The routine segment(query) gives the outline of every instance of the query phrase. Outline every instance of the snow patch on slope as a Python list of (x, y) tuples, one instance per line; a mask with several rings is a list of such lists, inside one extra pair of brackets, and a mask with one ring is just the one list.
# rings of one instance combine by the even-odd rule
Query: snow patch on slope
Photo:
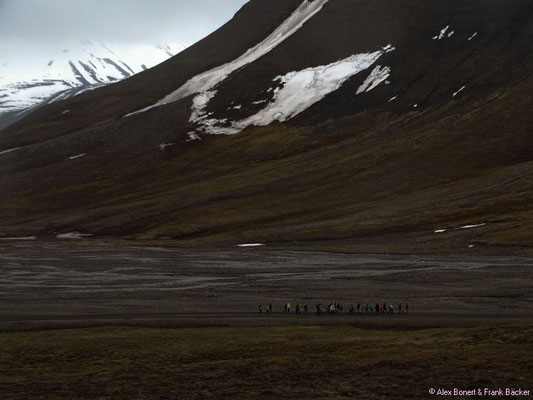
[(283, 22), (275, 31), (264, 40), (233, 61), (200, 74), (192, 78), (182, 86), (159, 101), (155, 104), (146, 108), (127, 115), (127, 116), (146, 111), (150, 109), (174, 102), (178, 101), (195, 93), (208, 92), (222, 82), (233, 72), (257, 60), (271, 51), (300, 29), (304, 24), (322, 9), (322, 7), (330, 0), (304, 0), (301, 4), (288, 19)]
[(486, 223), (478, 223), (480, 224), (475, 224), (462, 226), (455, 229), (470, 229), (475, 228), (482, 227), (488, 224)]
[(374, 68), (374, 69), (369, 76), (359, 88), (356, 94), (360, 94), (364, 92), (368, 92), (372, 90), (376, 87), (383, 82), (387, 80), (390, 75), (391, 71), (390, 67), (382, 67), (379, 65)]
[(26, 237), (4, 237), (0, 238), (1, 241), (32, 241), (37, 239), (37, 237), (35, 236), (30, 236)]
[(462, 226), (453, 228), (445, 228), (439, 229), (434, 231), (434, 233), (444, 233), (448, 231), (449, 230), (461, 230), (478, 228), (483, 227), (487, 225), (487, 223), (478, 223), (480, 224), (476, 224), (466, 225)]
[(466, 87), (466, 85), (463, 86), (457, 91), (453, 93), (452, 97), (454, 98), (462, 92)]
[[(194, 98), (190, 122), (199, 126), (198, 131), (207, 134), (222, 134), (229, 135), (238, 133), (250, 125), (265, 126), (275, 121), (284, 122), (296, 116), (331, 93), (339, 89), (348, 79), (373, 65), (382, 55), (395, 49), (391, 44), (379, 50), (372, 53), (357, 54), (330, 64), (305, 69), (301, 71), (294, 71), (275, 78), (276, 86), (273, 99), (267, 106), (257, 113), (245, 119), (229, 123), (225, 120), (210, 118), (206, 111), (209, 101), (216, 95), (216, 91), (210, 91), (199, 94)], [(388, 77), (391, 71), (388, 67), (377, 67), (365, 82), (363, 91), (371, 90)]]
[(175, 143), (163, 143), (159, 145), (159, 149), (162, 151), (169, 147), (171, 147), (175, 145)]
[(85, 234), (77, 232), (68, 232), (70, 233), (65, 233), (56, 235), (57, 238), (60, 239), (74, 239), (74, 240), (78, 239), (82, 239), (84, 238), (94, 236), (91, 234)]
[(81, 158), (85, 156), (86, 154), (87, 153), (84, 153), (76, 155), (69, 157), (68, 156), (68, 160), (73, 160)]
[(15, 147), (17, 148), (12, 148), (7, 150), (1, 151), (0, 150), (0, 155), (7, 154), (15, 151), (21, 148), (22, 147)]
[[(444, 39), (450, 27), (448, 24), (447, 26), (440, 31), (440, 33), (432, 38), (434, 40), (440, 40)], [(448, 34), (448, 37), (452, 37), (450, 36), (453, 35), (454, 32), (453, 31)]]

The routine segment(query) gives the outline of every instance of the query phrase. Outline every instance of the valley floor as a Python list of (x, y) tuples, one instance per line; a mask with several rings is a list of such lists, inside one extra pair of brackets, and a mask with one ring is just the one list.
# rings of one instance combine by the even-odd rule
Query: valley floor
[(455, 255), (367, 255), (269, 250), (265, 248), (237, 248), (195, 251), (168, 247), (149, 247), (120, 242), (58, 240), (25, 242), (0, 242), (0, 329), (21, 329), (37, 327), (83, 326), (95, 321), (107, 323), (146, 320), (181, 324), (196, 317), (204, 321), (215, 321), (214, 317), (254, 320), (259, 305), (273, 304), (275, 321), (280, 321), (279, 315), (285, 303), (290, 302), (293, 308), (307, 304), (312, 314), (317, 304), (342, 303), (347, 311), (351, 304), (393, 303), (397, 311), (399, 303), (408, 303), (412, 312), (409, 318), (427, 321), (430, 326), (440, 327), (439, 320), (445, 321), (444, 326), (470, 323), (478, 320), (514, 322), (533, 317), (533, 258), (509, 256)]
[[(3, 399), (264, 399), (430, 399), (429, 389), (512, 388), (530, 390), (533, 376), (532, 273), (533, 259), (523, 257), (470, 255), (456, 256), (355, 255), (311, 252), (275, 251), (264, 249), (187, 250), (95, 241), (56, 241), (10, 242), (0, 242), (0, 385)], [(343, 304), (410, 303), (409, 315), (313, 315), (316, 303), (339, 302)], [(283, 304), (290, 301), (294, 310), (296, 304), (309, 305), (310, 315), (283, 314)], [(258, 315), (257, 306), (273, 303), (274, 315)]]

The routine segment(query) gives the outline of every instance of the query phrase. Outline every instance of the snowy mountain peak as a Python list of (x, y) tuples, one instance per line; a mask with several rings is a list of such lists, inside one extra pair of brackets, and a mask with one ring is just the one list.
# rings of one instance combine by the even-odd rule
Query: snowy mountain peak
[(71, 97), (85, 91), (124, 79), (150, 68), (173, 56), (177, 52), (168, 45), (160, 44), (153, 46), (120, 46), (110, 42), (96, 42), (85, 40), (74, 46), (61, 48), (51, 53), (35, 54), (21, 54), (21, 60), (6, 60), (0, 64), (0, 129), (18, 116), (25, 114), (28, 110), (42, 103), (47, 103)]

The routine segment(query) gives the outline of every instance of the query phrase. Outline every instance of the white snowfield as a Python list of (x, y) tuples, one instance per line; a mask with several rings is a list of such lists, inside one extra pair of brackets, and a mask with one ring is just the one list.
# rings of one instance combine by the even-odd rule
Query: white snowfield
[(38, 83), (33, 87), (24, 83), (15, 82), (15, 83), (4, 82), (4, 80), (0, 78), (0, 98), (5, 96), (5, 100), (0, 108), (0, 114), (7, 112), (13, 112), (19, 115), (25, 112), (27, 108), (31, 107), (53, 96), (59, 92), (62, 92), (73, 88), (68, 84), (60, 80)]
[[(284, 122), (296, 116), (331, 93), (339, 89), (348, 79), (373, 65), (382, 55), (396, 49), (390, 44), (378, 51), (353, 55), (345, 59), (330, 64), (287, 73), (274, 79), (277, 83), (272, 101), (259, 112), (243, 120), (231, 122), (210, 118), (205, 109), (210, 100), (216, 95), (216, 91), (204, 92), (194, 97), (190, 121), (198, 125), (201, 132), (208, 134), (222, 134), (229, 135), (238, 133), (249, 126), (266, 126), (275, 121)], [(357, 94), (371, 90), (387, 79), (390, 74), (390, 68), (377, 66), (359, 89)]]
[[(395, 50), (391, 44), (374, 52), (357, 54), (330, 64), (307, 68), (300, 71), (293, 71), (274, 79), (274, 85), (267, 92), (273, 94), (273, 99), (253, 102), (255, 105), (265, 103), (265, 107), (254, 115), (238, 121), (231, 121), (213, 118), (206, 110), (209, 103), (217, 94), (217, 86), (231, 74), (241, 68), (254, 62), (274, 49), (298, 31), (303, 25), (320, 11), (329, 0), (304, 0), (290, 17), (285, 20), (271, 35), (236, 59), (228, 63), (202, 73), (192, 78), (179, 88), (151, 106), (127, 115), (128, 116), (139, 113), (195, 95), (192, 102), (190, 122), (197, 126), (196, 133), (230, 135), (238, 133), (249, 126), (265, 126), (275, 121), (284, 122), (296, 116), (341, 87), (348, 79), (373, 65), (383, 54)], [(391, 71), (389, 67), (377, 66), (356, 93), (369, 92), (390, 77)], [(197, 140), (199, 136), (189, 134), (190, 140)]]
[(257, 60), (271, 51), (300, 29), (304, 24), (322, 9), (322, 7), (330, 0), (304, 0), (301, 4), (288, 19), (283, 22), (271, 35), (236, 59), (230, 62), (200, 74), (192, 78), (182, 86), (153, 105), (143, 109), (127, 115), (128, 116), (142, 112), (167, 104), (178, 101), (193, 94), (207, 92), (212, 89), (227, 78), (233, 72)]
[(259, 243), (251, 243), (249, 244), (240, 244), (237, 246), (243, 248), (254, 247), (260, 247), (265, 246), (265, 244)]
[(57, 101), (131, 76), (164, 61), (173, 55), (169, 46), (153, 46), (143, 45), (139, 46), (115, 45), (111, 43), (84, 41), (80, 43), (68, 43), (64, 49), (58, 48), (54, 50), (47, 49), (36, 52), (32, 49), (20, 49), (19, 56), (0, 65), (0, 114), (9, 112), (21, 114), (30, 108), (44, 101)]

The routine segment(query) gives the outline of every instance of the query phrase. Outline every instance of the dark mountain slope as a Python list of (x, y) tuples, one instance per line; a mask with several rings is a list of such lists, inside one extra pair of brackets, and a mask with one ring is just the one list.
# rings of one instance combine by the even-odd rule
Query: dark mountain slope
[[(229, 61), (237, 57), (270, 33), (300, 4), (300, 0), (253, 0), (242, 8), (232, 20), (208, 37), (169, 60), (151, 69), (131, 78), (95, 91), (88, 92), (66, 101), (55, 103), (36, 111), (19, 123), (3, 131), (0, 137), (0, 151), (8, 146), (29, 144), (52, 138), (84, 128), (119, 118), (128, 113), (152, 104), (199, 72)], [(61, 114), (66, 109), (72, 110), (68, 115)]]
[[(52, 138), (0, 156), (0, 185), (6, 189), (0, 196), (1, 233), (8, 236), (78, 231), (97, 235), (153, 239), (173, 239), (182, 244), (233, 244), (244, 242), (267, 242), (278, 245), (365, 251), (454, 251), (488, 246), (501, 251), (508, 246), (531, 247), (533, 243), (531, 199), (533, 195), (532, 116), (532, 1), (459, 1), (425, 2), (390, 0), (377, 3), (332, 0), (291, 37), (257, 61), (235, 71), (216, 88), (217, 93), (206, 108), (217, 119), (241, 120), (261, 110), (253, 101), (264, 100), (275, 76), (327, 64), (364, 52), (373, 52), (391, 43), (396, 49), (382, 55), (377, 64), (390, 67), (389, 85), (384, 82), (368, 92), (356, 93), (375, 65), (348, 79), (341, 87), (287, 122), (248, 128), (234, 136), (203, 136), (202, 140), (189, 141), (188, 133), (198, 127), (190, 122), (191, 97), (126, 118), (112, 119), (78, 130), (79, 120), (55, 122), (53, 113), (30, 117), (1, 138), (4, 150), (47, 137)], [(154, 100), (175, 89), (147, 86), (142, 89)], [(235, 18), (242, 18), (264, 7), (265, 2), (255, 0)], [(151, 103), (135, 99), (119, 108), (123, 114)], [(455, 33), (440, 40), (432, 40), (448, 25)], [(107, 88), (97, 91), (103, 101), (115, 101)], [(142, 77), (112, 86), (122, 95), (117, 85), (141, 85)], [(83, 107), (98, 107), (85, 96)]]

